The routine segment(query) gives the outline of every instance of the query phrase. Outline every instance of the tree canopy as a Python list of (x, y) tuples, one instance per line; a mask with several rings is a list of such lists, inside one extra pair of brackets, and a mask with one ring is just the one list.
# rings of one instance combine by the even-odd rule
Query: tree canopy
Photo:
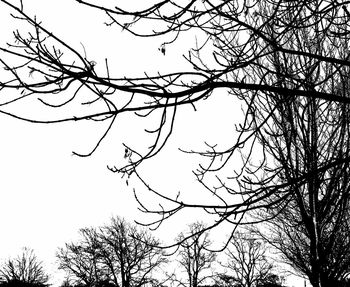
[(0, 286), (5, 286), (12, 287), (10, 286), (29, 287), (44, 287), (49, 285), (48, 283), (49, 277), (44, 270), (42, 262), (40, 262), (34, 253), (32, 249), (28, 248), (24, 248), (21, 254), (14, 258), (10, 258), (2, 264), (0, 271)]
[(59, 249), (57, 256), (59, 263), (59, 268), (67, 272), (68, 277), (75, 285), (100, 286), (109, 285), (127, 287), (150, 285), (153, 286), (159, 285), (157, 280), (154, 276), (160, 269), (161, 265), (165, 263), (166, 259), (162, 250), (158, 248), (159, 242), (150, 234), (145, 230), (141, 229), (134, 225), (129, 223), (121, 217), (112, 218), (111, 223), (99, 228), (86, 228), (79, 230), (82, 238), (78, 243), (67, 243), (65, 247)]

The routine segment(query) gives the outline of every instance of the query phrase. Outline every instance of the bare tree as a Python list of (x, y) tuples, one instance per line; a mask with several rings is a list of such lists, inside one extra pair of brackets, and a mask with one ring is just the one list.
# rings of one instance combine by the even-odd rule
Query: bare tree
[[(314, 267), (315, 250), (311, 248), (315, 241), (309, 231), (310, 224), (302, 218), (299, 205), (293, 199), (282, 209), (274, 210), (270, 209), (264, 212), (259, 212), (259, 218), (269, 219), (259, 233), (267, 241), (278, 250), (281, 254), (285, 263), (289, 264), (296, 270), (312, 280), (316, 275), (315, 268), (319, 273), (319, 280), (322, 286), (343, 286), (350, 272), (349, 266), (350, 262), (349, 209), (349, 199), (343, 196), (344, 194), (343, 185), (346, 184), (347, 176), (333, 179), (329, 178), (326, 187), (322, 187), (318, 192), (322, 197), (318, 198), (317, 203), (318, 207), (316, 211), (317, 241), (318, 268)], [(303, 201), (304, 206), (308, 206), (308, 200), (306, 197)], [(307, 215), (310, 212), (308, 207)], [(327, 186), (329, 184), (333, 186)]]
[(199, 222), (195, 222), (197, 223), (190, 224), (188, 234), (181, 233), (177, 238), (179, 245), (178, 261), (181, 266), (185, 271), (187, 279), (186, 282), (179, 280), (180, 285), (194, 287), (198, 287), (205, 284), (208, 279), (212, 277), (210, 270), (212, 265), (216, 258), (216, 254), (209, 249), (211, 244), (208, 233), (202, 233), (202, 230), (205, 229), (205, 225)]
[[(293, 205), (291, 204), (277, 216), (266, 224), (267, 229), (259, 232), (261, 236), (280, 252), (283, 261), (293, 267), (299, 273), (312, 279), (315, 272), (312, 267), (311, 262), (312, 255), (310, 250), (311, 240), (303, 223), (297, 221), (300, 215), (291, 208)], [(347, 278), (349, 274), (349, 262), (350, 258), (349, 253), (349, 234), (348, 217), (344, 217), (336, 223), (337, 227), (334, 225), (324, 227), (329, 230), (324, 230), (320, 233), (319, 246), (320, 251), (319, 255), (320, 273), (320, 278), (321, 286), (346, 286)]]
[(49, 276), (45, 272), (42, 265), (42, 262), (38, 261), (37, 257), (35, 255), (33, 250), (29, 248), (24, 248), (22, 254), (14, 258), (7, 260), (2, 266), (0, 270), (0, 280), (3, 285), (20, 286), (32, 286), (43, 287), (48, 285)]
[(107, 279), (108, 277), (108, 272), (101, 262), (99, 249), (100, 243), (97, 238), (97, 231), (93, 228), (85, 228), (80, 230), (81, 240), (77, 243), (66, 243), (65, 248), (60, 248), (57, 253), (57, 257), (59, 264), (59, 269), (64, 270), (67, 274), (69, 279), (75, 284), (82, 284), (86, 286), (91, 286)]
[[(102, 244), (101, 249), (103, 262), (108, 268), (112, 274), (115, 283), (119, 282), (123, 286), (143, 286), (148, 284), (157, 285), (158, 283), (155, 276), (156, 272), (160, 273), (160, 266), (167, 261), (163, 250), (159, 248), (159, 241), (146, 231), (130, 224), (119, 218), (112, 218), (112, 224), (100, 229), (99, 238)], [(108, 257), (108, 255), (113, 255)]]
[(239, 230), (231, 240), (229, 246), (225, 252), (227, 260), (222, 264), (226, 270), (224, 274), (219, 274), (220, 281), (228, 281), (231, 285), (239, 287), (251, 287), (262, 286), (263, 282), (267, 281), (267, 280), (272, 273), (274, 266), (267, 258), (267, 248), (262, 240), (247, 232), (241, 232)]
[[(110, 74), (109, 61), (105, 61), (105, 73), (96, 70), (96, 64), (83, 53), (47, 30), (42, 23), (25, 12), (25, 5), (15, 6), (6, 0), (0, 0), (1, 4), (12, 9), (19, 21), (25, 21), (31, 31), (27, 34), (15, 31), (15, 42), (1, 48), (1, 62), (7, 73), (1, 81), (2, 91), (19, 90), (15, 98), (5, 98), (2, 107), (40, 94), (40, 101), (47, 107), (59, 107), (84, 102), (78, 95), (91, 91), (86, 101), (92, 105), (103, 103), (105, 108), (99, 112), (89, 110), (57, 119), (44, 119), (30, 118), (1, 109), (2, 113), (24, 120), (44, 123), (84, 120), (96, 120), (108, 122), (108, 127), (87, 156), (94, 152), (119, 116), (130, 112), (145, 118), (151, 115), (158, 119), (158, 127), (146, 130), (153, 140), (150, 148), (136, 149), (130, 144), (124, 145), (126, 163), (109, 169), (128, 175), (134, 175), (142, 181), (138, 168), (143, 161), (153, 157), (163, 148), (172, 132), (179, 107), (197, 103), (209, 97), (217, 90), (224, 90), (244, 104), (245, 119), (237, 128), (237, 138), (222, 149), (210, 144), (205, 151), (192, 151), (204, 157), (210, 163), (201, 165), (195, 173), (196, 178), (213, 196), (213, 200), (205, 204), (184, 201), (182, 194), (171, 195), (156, 190), (144, 181), (146, 187), (161, 200), (170, 203), (171, 207), (148, 207), (139, 202), (145, 212), (161, 215), (156, 224), (186, 208), (200, 208), (215, 216), (213, 226), (225, 221), (240, 224), (245, 213), (255, 210), (271, 209), (276, 215), (290, 204), (296, 208), (298, 225), (308, 237), (309, 278), (314, 287), (319, 287), (333, 255), (325, 251), (331, 248), (340, 227), (348, 206), (347, 166), (349, 162), (347, 116), (350, 99), (348, 92), (350, 17), (348, 1), (329, 1), (325, 0), (295, 1), (274, 0), (268, 1), (232, 1), (190, 0), (184, 4), (180, 1), (158, 1), (143, 9), (129, 11), (121, 7), (93, 1), (78, 0), (80, 4), (106, 13), (110, 26), (119, 26), (136, 36), (147, 37), (165, 36), (169, 39), (159, 46), (166, 58), (168, 48), (186, 31), (197, 31), (196, 36), (204, 40), (186, 54), (189, 68), (184, 71), (136, 78), (116, 77)], [(218, 177), (215, 183), (205, 181), (209, 175), (230, 167), (237, 152), (243, 155), (242, 165), (227, 178)], [(71, 92), (71, 98), (62, 100), (57, 106), (49, 102), (53, 94), (58, 101), (63, 92)], [(211, 61), (204, 57), (209, 50), (213, 57)], [(123, 98), (114, 95), (123, 91)], [(339, 250), (346, 241), (339, 243)]]
[(76, 283), (82, 283), (88, 286), (94, 286), (102, 282), (115, 284), (115, 286), (130, 287), (139, 287), (148, 285), (157, 286), (161, 283), (157, 281), (155, 274), (160, 271), (159, 267), (166, 262), (163, 251), (157, 247), (159, 242), (146, 231), (128, 223), (123, 219), (118, 217), (112, 219), (111, 223), (97, 229), (87, 228), (80, 231), (83, 237), (79, 243), (66, 244), (65, 248), (61, 248), (57, 254), (60, 264), (60, 268), (68, 272)]
[[(105, 13), (109, 20), (107, 26), (118, 26), (138, 37), (169, 37), (160, 46), (160, 51), (166, 56), (168, 47), (189, 30), (196, 32), (197, 39), (204, 39), (185, 56), (189, 68), (185, 71), (141, 77), (117, 77), (110, 74), (109, 61), (104, 61), (105, 72), (96, 69), (96, 64), (81, 50), (76, 49), (45, 28), (39, 20), (26, 14), (24, 1), (17, 6), (5, 0), (0, 0), (1, 4), (11, 9), (18, 20), (26, 23), (31, 33), (14, 32), (15, 42), (1, 47), (0, 61), (7, 72), (1, 81), (1, 91), (18, 90), (17, 97), (4, 99), (2, 107), (40, 94), (40, 101), (48, 108), (70, 107), (74, 104), (104, 105), (104, 110), (83, 110), (76, 114), (57, 119), (49, 118), (45, 119), (31, 118), (1, 109), (2, 113), (27, 121), (48, 123), (84, 120), (108, 121), (108, 127), (90, 152), (80, 156), (89, 156), (94, 152), (121, 114), (133, 113), (144, 118), (154, 116), (159, 122), (156, 128), (146, 129), (152, 140), (152, 145), (137, 150), (129, 143), (124, 146), (126, 163), (109, 169), (113, 171), (138, 177), (158, 199), (171, 204), (170, 208), (164, 208), (165, 204), (148, 207), (139, 202), (145, 212), (161, 215), (154, 223), (158, 224), (185, 208), (200, 208), (220, 219), (211, 226), (227, 221), (239, 225), (245, 212), (266, 207), (265, 199), (270, 197), (269, 207), (287, 203), (295, 186), (302, 185), (306, 182), (315, 187), (317, 178), (349, 163), (350, 156), (330, 157), (321, 163), (310, 159), (307, 168), (293, 176), (293, 181), (280, 175), (279, 168), (268, 171), (269, 159), (264, 152), (260, 161), (253, 161), (257, 151), (265, 148), (261, 134), (269, 130), (269, 125), (276, 117), (276, 111), (284, 119), (290, 116), (288, 109), (293, 101), (310, 109), (311, 115), (317, 111), (318, 103), (331, 103), (327, 109), (340, 109), (338, 103), (350, 103), (350, 97), (333, 89), (334, 83), (343, 78), (345, 70), (350, 66), (348, 45), (349, 41), (349, 3), (345, 1), (313, 0), (300, 2), (279, 0), (263, 1), (252, 0), (234, 1), (190, 0), (184, 3), (180, 1), (158, 1), (143, 9), (131, 11), (119, 6), (103, 4), (97, 1), (76, 1), (80, 4)], [(163, 148), (172, 132), (179, 107), (186, 105), (195, 107), (197, 103), (211, 96), (215, 90), (225, 90), (235, 99), (244, 103), (245, 119), (237, 128), (237, 139), (220, 150), (214, 145), (208, 145), (207, 150), (196, 152), (210, 162), (206, 165), (202, 164), (195, 173), (196, 177), (213, 196), (212, 202), (194, 204), (183, 199), (182, 194), (171, 195), (155, 190), (143, 180), (137, 169), (143, 161), (153, 157)], [(206, 182), (207, 176), (228, 167), (236, 154), (241, 152), (245, 154), (241, 168), (237, 168), (229, 178), (218, 178), (216, 183)], [(318, 269), (318, 237), (315, 223), (309, 223), (309, 230), (312, 235), (313, 267)], [(310, 192), (310, 209), (316, 210), (316, 192)], [(259, 120), (254, 120), (261, 107), (266, 107)], [(63, 91), (72, 93), (70, 98), (59, 98)], [(50, 103), (52, 95), (56, 96), (59, 105)], [(271, 197), (279, 190), (283, 190), (280, 198)], [(259, 185), (255, 185), (251, 177), (260, 178)], [(85, 101), (81, 99), (86, 91), (91, 92)], [(204, 58), (208, 51), (213, 55), (211, 60)], [(115, 96), (122, 91), (123, 97)], [(312, 211), (312, 220), (317, 219)], [(284, 151), (288, 152), (288, 145)]]
[[(264, 207), (257, 211), (259, 221), (269, 221), (271, 234), (264, 237), (281, 251), (287, 262), (308, 277), (313, 287), (329, 286), (330, 282), (335, 282), (344, 278), (349, 271), (348, 231), (349, 205), (349, 170), (347, 162), (350, 156), (349, 107), (343, 103), (326, 101), (322, 99), (297, 97), (293, 95), (269, 93), (264, 96), (260, 94), (251, 105), (251, 129), (256, 131), (256, 139), (262, 147), (264, 159), (261, 164), (255, 162), (256, 168), (244, 182), (253, 189), (265, 192)], [(286, 55), (282, 58), (278, 53), (272, 53), (264, 67), (259, 67), (252, 73), (252, 77), (261, 78), (262, 83), (268, 82), (280, 86), (313, 91), (321, 89), (343, 97), (349, 97), (348, 89), (349, 85), (348, 67), (340, 66), (336, 75), (326, 66), (316, 59), (308, 61), (308, 56)], [(305, 31), (291, 30), (285, 35), (291, 40), (286, 42), (285, 47), (298, 47), (310, 53), (316, 52), (321, 54), (332, 53), (327, 45), (328, 37), (318, 32), (324, 21), (315, 16), (306, 22), (310, 24)], [(335, 40), (339, 46), (336, 52), (343, 55), (348, 53), (348, 44), (341, 39)], [(276, 21), (271, 24), (269, 35), (274, 36), (280, 24)], [(268, 75), (262, 78), (267, 66), (276, 71), (275, 75)], [(303, 10), (303, 18), (307, 19), (307, 10)], [(298, 83), (293, 80), (305, 79)], [(345, 14), (347, 7), (342, 7)]]

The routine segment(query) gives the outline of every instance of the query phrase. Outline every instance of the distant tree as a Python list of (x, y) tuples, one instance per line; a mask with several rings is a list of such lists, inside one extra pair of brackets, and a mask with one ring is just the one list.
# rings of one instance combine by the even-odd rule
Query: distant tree
[(212, 264), (216, 258), (216, 254), (208, 249), (211, 244), (208, 233), (204, 232), (205, 226), (203, 223), (197, 222), (189, 225), (189, 230), (187, 234), (182, 233), (177, 237), (177, 241), (179, 244), (179, 251), (178, 255), (179, 257), (178, 261), (181, 267), (185, 270), (187, 279), (185, 283), (181, 280), (177, 280), (182, 286), (197, 287), (204, 284), (206, 280), (210, 277), (212, 277), (211, 274), (207, 275), (203, 275), (204, 271), (210, 269), (212, 266)]
[(73, 286), (70, 281), (69, 278), (67, 278), (61, 283), (60, 287), (72, 287)]
[(0, 286), (3, 287), (35, 287), (50, 286), (49, 284), (45, 285), (33, 283), (28, 283), (18, 280), (10, 280), (12, 281), (4, 282), (0, 283)]
[(23, 250), (22, 254), (15, 258), (11, 258), (6, 261), (1, 267), (0, 272), (0, 286), (6, 286), (31, 287), (29, 286), (38, 287), (42, 287), (50, 285), (48, 284), (49, 276), (45, 272), (42, 265), (42, 262), (38, 261), (38, 260), (32, 249), (26, 247)]
[[(229, 275), (222, 273), (223, 274), (218, 274), (215, 278), (215, 283), (213, 287), (244, 287), (247, 285), (241, 285), (244, 283), (240, 282), (237, 282), (237, 280), (235, 276)], [(284, 278), (273, 273), (269, 273), (255, 285), (257, 286), (255, 287), (284, 287), (283, 282), (284, 282)]]
[(158, 248), (159, 242), (145, 230), (139, 228), (134, 225), (128, 223), (123, 219), (118, 217), (112, 219), (110, 224), (99, 228), (85, 228), (80, 230), (82, 237), (81, 242), (66, 244), (65, 248), (60, 248), (57, 254), (59, 262), (59, 268), (66, 271), (71, 278), (74, 284), (82, 284), (88, 286), (112, 286), (125, 287), (150, 285), (155, 286), (159, 284), (157, 280), (152, 277), (162, 264), (167, 261), (162, 250)]
[(267, 248), (262, 240), (255, 237), (250, 233), (236, 232), (234, 237), (230, 240), (230, 244), (225, 253), (227, 260), (221, 264), (226, 268), (225, 274), (218, 274), (218, 277), (220, 284), (218, 285), (242, 287), (259, 287), (264, 286), (274, 278), (271, 272), (272, 272), (274, 266), (268, 261), (266, 256)]
[(100, 244), (97, 240), (97, 231), (93, 228), (85, 228), (80, 230), (81, 240), (77, 243), (67, 243), (65, 248), (60, 248), (57, 254), (57, 256), (59, 263), (59, 268), (67, 272), (71, 283), (89, 286), (96, 284), (100, 281), (105, 280), (108, 275), (106, 269), (102, 267), (100, 260), (99, 251)]
[(257, 287), (283, 287), (284, 278), (273, 273), (269, 273), (261, 280), (260, 281), (257, 285)]
[(215, 283), (214, 286), (221, 287), (230, 287), (235, 286), (238, 284), (235, 277), (231, 275), (228, 275), (224, 273), (217, 273), (214, 278)]
[(90, 286), (97, 287), (116, 287), (116, 285), (110, 282), (106, 281), (102, 281), (95, 283), (91, 284), (93, 285), (88, 285), (81, 283), (79, 283), (75, 284), (70, 281), (72, 280), (67, 279), (65, 280), (64, 280), (60, 286), (61, 287), (92, 287)]

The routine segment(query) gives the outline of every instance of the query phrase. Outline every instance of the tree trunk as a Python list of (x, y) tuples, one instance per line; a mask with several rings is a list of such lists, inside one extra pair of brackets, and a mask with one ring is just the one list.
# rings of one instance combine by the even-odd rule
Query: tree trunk
[(309, 99), (309, 125), (310, 143), (310, 147), (308, 159), (309, 161), (308, 165), (309, 165), (308, 171), (311, 172), (311, 176), (309, 180), (309, 201), (311, 225), (309, 230), (310, 234), (310, 250), (312, 279), (312, 283), (313, 287), (321, 287), (321, 280), (320, 271), (321, 269), (319, 257), (319, 247), (318, 224), (318, 193), (319, 189), (318, 182), (318, 176), (315, 171), (317, 170), (318, 164), (317, 145), (318, 129), (316, 117), (317, 110), (316, 101), (315, 99)]

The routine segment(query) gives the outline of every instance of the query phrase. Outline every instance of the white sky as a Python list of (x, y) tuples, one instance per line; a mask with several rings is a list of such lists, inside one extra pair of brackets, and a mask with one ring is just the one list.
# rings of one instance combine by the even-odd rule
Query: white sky
[[(78, 236), (78, 229), (87, 226), (97, 226), (109, 221), (110, 216), (117, 215), (125, 216), (129, 220), (140, 219), (131, 190), (119, 176), (107, 170), (106, 166), (116, 164), (123, 150), (120, 144), (124, 136), (129, 139), (137, 138), (137, 126), (128, 119), (124, 119), (121, 124), (113, 128), (110, 135), (97, 152), (91, 158), (80, 158), (72, 155), (72, 151), (88, 152), (103, 131), (90, 122), (70, 123), (51, 125), (36, 125), (23, 122), (0, 115), (0, 205), (0, 226), (1, 230), (0, 249), (0, 260), (17, 255), (22, 247), (27, 246), (33, 248), (51, 274), (57, 272), (55, 264), (55, 253), (58, 247)], [(104, 15), (95, 11), (76, 4), (73, 0), (50, 1), (40, 0), (24, 1), (25, 11), (30, 15), (36, 15), (50, 30), (81, 51), (80, 42), (84, 44), (89, 58), (97, 62), (97, 69), (107, 56), (111, 65), (111, 73), (124, 74), (132, 74), (158, 70), (179, 69), (185, 65), (181, 55), (187, 52), (184, 43), (190, 44), (193, 38), (180, 40), (179, 44), (169, 47), (165, 57), (157, 50), (164, 40), (136, 40), (117, 27), (107, 28), (103, 25)], [(143, 174), (158, 188), (191, 191), (197, 187), (193, 182), (191, 171), (198, 163), (195, 158), (191, 158), (179, 152), (176, 148), (194, 148), (202, 145), (204, 140), (214, 143), (218, 139), (227, 139), (227, 135), (232, 136), (237, 115), (240, 108), (226, 94), (220, 94), (200, 105), (198, 113), (193, 113), (190, 108), (183, 108), (172, 138), (165, 150), (158, 157), (143, 168)], [(184, 229), (186, 224), (195, 221), (195, 216), (186, 215), (188, 222), (183, 219), (165, 223), (159, 234), (167, 241)], [(0, 33), (1, 45), (11, 29), (7, 18), (2, 17), (6, 12), (0, 4)], [(54, 277), (52, 283), (60, 284), (61, 277)], [(22, 112), (28, 112), (27, 106), (21, 106)], [(220, 105), (216, 104), (220, 96)], [(28, 111), (35, 114), (35, 110)]]

